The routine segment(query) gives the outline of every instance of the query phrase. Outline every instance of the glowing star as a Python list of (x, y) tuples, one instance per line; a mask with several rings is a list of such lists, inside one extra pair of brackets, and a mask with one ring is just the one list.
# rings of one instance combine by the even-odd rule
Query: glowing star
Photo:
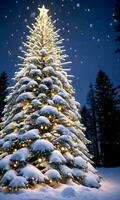
[(49, 10), (45, 8), (44, 4), (42, 7), (43, 8), (39, 8), (40, 14), (40, 16), (47, 16), (47, 14)]

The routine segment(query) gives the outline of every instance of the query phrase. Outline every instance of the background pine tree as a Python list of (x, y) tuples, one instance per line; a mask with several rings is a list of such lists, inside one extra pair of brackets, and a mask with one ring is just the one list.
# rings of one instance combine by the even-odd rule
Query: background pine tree
[(82, 108), (81, 113), (82, 120), (86, 127), (86, 133), (87, 137), (92, 143), (88, 145), (88, 147), (91, 153), (94, 157), (94, 161), (98, 167), (99, 165), (106, 166), (116, 166), (120, 164), (120, 159), (118, 155), (120, 152), (120, 97), (119, 93), (120, 91), (120, 87), (114, 87), (107, 75), (101, 70), (100, 70), (97, 75), (96, 82), (94, 86), (91, 83), (90, 88), (87, 97), (87, 104)]
[(116, 165), (120, 163), (120, 160), (118, 156), (120, 151), (120, 130), (118, 126), (119, 116), (119, 111), (118, 107), (119, 103), (118, 94), (117, 88), (114, 88), (111, 82), (111, 81), (105, 73), (101, 70), (100, 70), (98, 74), (96, 79), (95, 90), (96, 106), (97, 122), (97, 126), (98, 134), (100, 138), (100, 144), (101, 148), (100, 149), (100, 154), (101, 158), (100, 159), (104, 166), (109, 166)]
[[(115, 13), (114, 18), (116, 21), (116, 26), (114, 28), (118, 35), (115, 40), (115, 41), (120, 42), (120, 3), (118, 0), (115, 5)], [(119, 48), (114, 52), (119, 53), (120, 53), (120, 48)]]
[(99, 166), (99, 137), (97, 132), (96, 117), (96, 107), (95, 92), (94, 87), (91, 83), (89, 88), (89, 90), (87, 98), (87, 104), (90, 115), (90, 124), (92, 136), (93, 145), (94, 153), (94, 160), (97, 166)]
[(1, 123), (1, 119), (3, 115), (2, 113), (5, 105), (5, 98), (7, 94), (8, 81), (8, 77), (6, 73), (7, 72), (3, 72), (2, 74), (1, 72), (0, 79), (0, 121)]

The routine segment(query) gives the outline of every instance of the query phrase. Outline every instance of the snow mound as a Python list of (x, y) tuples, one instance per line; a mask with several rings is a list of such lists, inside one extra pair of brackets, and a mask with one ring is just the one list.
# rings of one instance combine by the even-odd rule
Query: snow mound
[(60, 174), (57, 170), (53, 169), (49, 169), (51, 170), (48, 170), (45, 174), (46, 177), (51, 180), (57, 180), (61, 179), (61, 175)]
[(25, 161), (29, 154), (29, 152), (27, 148), (21, 148), (21, 149), (13, 153), (10, 160), (12, 161), (16, 161), (25, 162)]
[(38, 182), (44, 182), (44, 175), (39, 171), (41, 170), (39, 170), (35, 167), (32, 165), (28, 164), (28, 165), (20, 170), (20, 174), (25, 177), (28, 181), (32, 179), (34, 179)]
[(62, 197), (67, 198), (75, 198), (76, 196), (76, 192), (73, 187), (66, 187), (62, 192), (62, 194), (61, 192)]
[(48, 141), (44, 139), (39, 139), (35, 141), (32, 145), (32, 147), (31, 147), (33, 152), (40, 152), (41, 153), (50, 152), (54, 150), (54, 147), (51, 142)]

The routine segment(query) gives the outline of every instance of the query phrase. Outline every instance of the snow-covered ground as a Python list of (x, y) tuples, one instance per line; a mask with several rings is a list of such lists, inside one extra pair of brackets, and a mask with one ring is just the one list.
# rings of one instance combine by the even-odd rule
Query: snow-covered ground
[(69, 186), (63, 185), (56, 189), (55, 189), (48, 187), (39, 187), (35, 190), (23, 190), (16, 193), (17, 194), (0, 193), (0, 200), (69, 200), (67, 199), (74, 200), (120, 200), (120, 167), (116, 168), (101, 168), (100, 167), (99, 172), (103, 177), (103, 179), (101, 183), (101, 188), (99, 189), (94, 189), (81, 186), (75, 186), (77, 185), (71, 186), (72, 185)]

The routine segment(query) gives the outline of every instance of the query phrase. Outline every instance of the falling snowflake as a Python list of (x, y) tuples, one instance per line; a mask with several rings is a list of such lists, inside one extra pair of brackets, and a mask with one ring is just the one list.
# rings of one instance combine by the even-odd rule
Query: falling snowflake
[(93, 26), (93, 24), (92, 24), (89, 25), (91, 29)]
[(26, 8), (28, 11), (30, 9), (28, 5)]
[(97, 42), (100, 42), (100, 38), (97, 38)]
[(35, 12), (32, 12), (30, 16), (32, 18), (36, 17), (35, 16)]
[(76, 5), (78, 9), (80, 7), (80, 3), (78, 3)]

